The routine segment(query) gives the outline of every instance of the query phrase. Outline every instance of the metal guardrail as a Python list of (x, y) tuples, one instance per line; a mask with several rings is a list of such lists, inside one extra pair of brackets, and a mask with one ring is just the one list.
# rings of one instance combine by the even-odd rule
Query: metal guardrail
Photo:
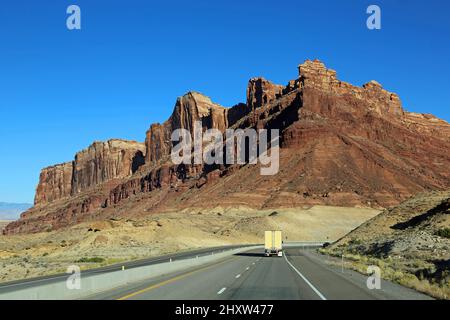
[(80, 288), (75, 290), (68, 289), (67, 284), (67, 279), (60, 279), (59, 281), (46, 284), (38, 285), (8, 292), (0, 293), (0, 300), (50, 300), (73, 299), (82, 299), (94, 294), (109, 290), (132, 283), (136, 283), (160, 276), (201, 266), (255, 248), (260, 246), (252, 247), (229, 249), (219, 253), (192, 257), (193, 258), (165, 262), (144, 266), (92, 275), (88, 277), (80, 276)]
[(329, 241), (315, 242), (303, 242), (297, 241), (299, 242), (293, 241), (289, 241), (291, 242), (285, 242), (283, 243), (283, 247), (288, 247), (286, 248), (293, 247), (321, 247), (326, 243)]

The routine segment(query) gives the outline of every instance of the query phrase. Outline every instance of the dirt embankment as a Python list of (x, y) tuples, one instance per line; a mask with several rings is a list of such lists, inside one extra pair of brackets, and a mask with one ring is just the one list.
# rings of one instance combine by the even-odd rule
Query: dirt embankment
[(379, 215), (368, 221), (322, 252), (347, 258), (349, 265), (365, 273), (366, 267), (371, 264), (381, 267), (383, 277), (426, 293), (438, 298), (450, 299), (450, 190), (420, 194), (407, 200), (398, 206), (385, 210)]

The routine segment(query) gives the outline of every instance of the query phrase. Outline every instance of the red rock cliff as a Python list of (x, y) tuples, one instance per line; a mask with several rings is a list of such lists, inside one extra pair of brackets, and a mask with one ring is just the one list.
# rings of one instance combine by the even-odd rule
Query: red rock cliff
[(228, 127), (229, 119), (228, 113), (236, 113), (236, 109), (229, 109), (212, 102), (210, 98), (199, 93), (195, 92), (190, 92), (185, 95), (177, 99), (173, 112), (169, 120), (162, 124), (153, 124), (147, 132), (146, 137), (146, 163), (152, 165), (157, 164), (161, 160), (167, 158), (172, 148), (171, 137), (172, 132), (176, 129), (185, 129), (193, 133), (194, 125), (195, 121), (200, 121), (204, 130), (214, 128), (223, 131)]
[[(247, 103), (225, 108), (213, 102), (207, 97), (193, 91), (178, 99), (172, 115), (165, 123), (152, 125), (147, 133), (145, 145), (145, 165), (136, 171), (133, 158), (141, 165), (144, 146), (137, 145), (127, 148), (121, 143), (113, 147), (109, 145), (94, 145), (79, 154), (74, 162), (49, 168), (43, 170), (36, 198), (40, 205), (26, 212), (20, 220), (8, 225), (3, 232), (7, 234), (42, 231), (59, 228), (93, 218), (99, 219), (123, 214), (122, 205), (128, 214), (139, 214), (193, 207), (210, 208), (243, 205), (259, 208), (293, 207), (308, 204), (385, 207), (396, 204), (415, 193), (427, 190), (450, 188), (450, 124), (431, 115), (405, 112), (398, 96), (386, 90), (377, 81), (371, 81), (360, 88), (339, 80), (335, 71), (328, 69), (319, 61), (308, 61), (299, 66), (299, 76), (284, 86), (273, 84), (262, 78), (250, 79), (247, 89)], [(202, 121), (203, 129), (216, 128), (223, 131), (227, 128), (279, 128), (281, 135), (280, 166), (279, 174), (272, 176), (260, 176), (258, 166), (232, 166), (174, 165), (168, 158), (172, 147), (170, 136), (174, 129), (184, 128), (192, 132), (193, 122)]]
[(68, 162), (66, 163), (60, 164), (42, 169), (40, 174), (39, 181), (36, 192), (34, 201), (35, 205), (46, 203), (62, 198), (66, 197), (71, 195), (72, 185), (73, 166), (73, 162)]
[(113, 139), (106, 142), (95, 142), (85, 150), (77, 153), (73, 164), (74, 168), (72, 184), (72, 194), (77, 194), (91, 187), (116, 178), (122, 178), (130, 176), (144, 163), (144, 154), (145, 150), (143, 144), (137, 142)]
[(122, 178), (131, 176), (138, 168), (144, 164), (144, 156), (145, 148), (143, 144), (137, 142), (114, 139), (106, 142), (95, 142), (86, 149), (76, 154), (74, 161), (46, 168), (42, 170), (36, 192), (35, 201), (35, 205), (39, 205), (47, 203), (63, 198), (75, 195), (101, 183), (117, 178)]

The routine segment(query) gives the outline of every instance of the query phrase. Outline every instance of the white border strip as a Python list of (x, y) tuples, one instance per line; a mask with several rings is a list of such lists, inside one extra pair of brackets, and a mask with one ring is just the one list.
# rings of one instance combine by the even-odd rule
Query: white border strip
[(327, 300), (323, 294), (316, 288), (315, 288), (309, 280), (300, 272), (289, 262), (287, 258), (285, 252), (283, 255), (286, 261), (293, 270), (302, 278), (317, 295), (323, 300)]

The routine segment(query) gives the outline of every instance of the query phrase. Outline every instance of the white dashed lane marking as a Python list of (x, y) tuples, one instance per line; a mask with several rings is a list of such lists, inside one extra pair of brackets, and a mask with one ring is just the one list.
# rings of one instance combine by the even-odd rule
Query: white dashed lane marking
[(225, 287), (223, 288), (218, 292), (216, 293), (219, 295), (220, 295), (227, 289)]

